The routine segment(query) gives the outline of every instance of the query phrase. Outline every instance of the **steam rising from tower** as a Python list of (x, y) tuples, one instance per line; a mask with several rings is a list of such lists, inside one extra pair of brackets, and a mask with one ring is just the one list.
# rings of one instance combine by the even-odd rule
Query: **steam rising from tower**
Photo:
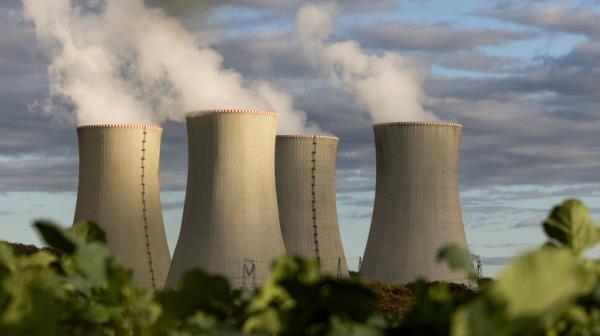
[[(52, 61), (49, 69), (51, 98), (42, 105), (46, 112), (76, 119), (78, 124), (119, 123), (138, 123), (161, 122), (166, 119), (181, 121), (186, 116), (181, 111), (195, 111), (213, 108), (246, 107), (273, 110), (280, 112), (279, 130), (283, 132), (305, 131), (306, 113), (294, 109), (292, 97), (270, 83), (258, 80), (252, 81), (246, 80), (237, 72), (223, 67), (223, 57), (207, 45), (206, 41), (199, 41), (177, 21), (158, 8), (148, 9), (142, 0), (104, 0), (100, 1), (74, 0), (23, 0), (25, 16), (34, 21), (36, 34), (41, 43), (51, 51)], [(313, 131), (317, 131), (316, 126), (308, 126)]]
[(298, 11), (296, 21), (296, 32), (304, 50), (315, 68), (324, 72), (331, 78), (332, 82), (340, 86), (356, 96), (359, 102), (367, 108), (374, 122), (385, 122), (401, 120), (423, 120), (436, 119), (431, 113), (423, 109), (422, 105), (425, 99), (423, 83), (430, 72), (423, 62), (413, 58), (402, 56), (393, 52), (386, 52), (380, 56), (367, 54), (357, 42), (351, 40), (340, 42), (327, 42), (333, 30), (331, 15), (336, 10), (333, 6), (321, 5), (306, 5)]
[(78, 128), (79, 150), (80, 154), (79, 181), (75, 217), (75, 221), (88, 220), (96, 222), (106, 231), (108, 248), (121, 258), (124, 264), (133, 270), (135, 282), (148, 289), (158, 289), (163, 287), (169, 267), (170, 258), (163, 224), (158, 177), (160, 148), (162, 129), (156, 126), (116, 125), (93, 125)]
[(274, 258), (286, 254), (279, 224), (275, 180), (275, 146), (276, 114), (268, 112), (231, 110), (223, 110), (188, 118), (187, 122), (188, 136), (188, 182), (181, 230), (166, 285), (175, 285), (187, 270), (196, 267), (227, 276), (235, 287), (255, 287), (267, 277), (270, 263)]
[(374, 126), (377, 166), (375, 202), (371, 227), (362, 265), (361, 274), (370, 279), (376, 279), (391, 283), (405, 283), (413, 281), (419, 277), (424, 277), (431, 281), (466, 282), (465, 274), (450, 271), (446, 265), (437, 261), (437, 251), (449, 243), (456, 243), (467, 247), (461, 213), (459, 191), (459, 154), (461, 125), (452, 123), (432, 122), (401, 122), (378, 124)]
[(339, 230), (336, 206), (335, 183), (336, 152), (338, 139), (334, 137), (324, 136), (294, 135), (279, 135), (276, 141), (276, 180), (279, 215), (284, 242), (288, 253), (306, 257), (319, 258), (322, 272), (336, 276), (347, 276), (348, 272)]

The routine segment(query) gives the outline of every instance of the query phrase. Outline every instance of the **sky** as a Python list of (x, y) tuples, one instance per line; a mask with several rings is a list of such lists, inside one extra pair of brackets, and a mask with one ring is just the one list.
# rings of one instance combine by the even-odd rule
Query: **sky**
[[(600, 1), (491, 0), (442, 1), (347, 0), (338, 2), (339, 14), (335, 17), (332, 41), (355, 40), (370, 54), (379, 55), (389, 51), (422, 59), (431, 71), (424, 84), (426, 96), (423, 107), (443, 120), (463, 123), (460, 182), (463, 218), (470, 250), (482, 257), (484, 274), (493, 276), (517, 254), (545, 242), (540, 224), (551, 208), (565, 198), (576, 197), (586, 202), (595, 218), (600, 218), (600, 93)], [(337, 173), (337, 195), (340, 229), (349, 266), (355, 269), (365, 246), (370, 225), (375, 183), (375, 168), (372, 126), (368, 111), (343, 89), (331, 84), (315, 71), (293, 36), (296, 11), (306, 1), (252, 0), (204, 1), (203, 6), (186, 6), (182, 0), (147, 0), (148, 6), (164, 8), (198, 38), (222, 54), (224, 65), (242, 74), (245, 78), (270, 81), (292, 96), (297, 107), (307, 114), (308, 121), (340, 138)], [(41, 244), (30, 224), (37, 218), (48, 218), (68, 227), (73, 220), (77, 183), (78, 152), (74, 121), (44, 112), (41, 105), (49, 96), (48, 56), (36, 41), (33, 24), (24, 18), (19, 0), (0, 0), (0, 239), (26, 243)], [(181, 219), (187, 169), (185, 124), (168, 120), (164, 125), (160, 172), (164, 218), (171, 252), (177, 239)]]

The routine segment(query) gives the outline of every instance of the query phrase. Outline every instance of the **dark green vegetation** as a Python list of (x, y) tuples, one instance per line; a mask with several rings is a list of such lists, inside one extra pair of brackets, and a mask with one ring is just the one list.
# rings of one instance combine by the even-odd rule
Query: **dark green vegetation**
[[(149, 293), (132, 284), (131, 275), (106, 248), (104, 234), (92, 223), (79, 223), (70, 230), (64, 230), (51, 223), (39, 222), (34, 225), (52, 250), (34, 251), (0, 242), (0, 335), (353, 335), (600, 335), (600, 261), (583, 259), (580, 254), (600, 240), (600, 232), (580, 201), (569, 200), (553, 209), (543, 226), (549, 240), (544, 246), (518, 257), (496, 281), (481, 283), (477, 294), (457, 285), (418, 282), (404, 286), (375, 283), (369, 284), (357, 277), (342, 279), (320, 276), (317, 261), (286, 257), (274, 262), (271, 276), (263, 286), (255, 292), (232, 290), (225, 279), (199, 270), (190, 271), (175, 288)], [(469, 252), (451, 245), (439, 254), (453, 268), (464, 270), (476, 282)]]

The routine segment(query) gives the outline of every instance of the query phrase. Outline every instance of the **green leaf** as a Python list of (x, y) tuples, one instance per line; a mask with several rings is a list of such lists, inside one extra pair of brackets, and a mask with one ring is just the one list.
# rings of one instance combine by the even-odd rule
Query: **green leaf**
[(590, 218), (588, 210), (581, 201), (574, 199), (570, 199), (553, 208), (549, 216), (543, 224), (544, 229), (547, 235), (562, 245), (569, 248), (578, 254), (600, 241), (600, 233), (598, 228), (594, 221)]
[(451, 244), (441, 249), (438, 253), (438, 260), (445, 261), (452, 270), (461, 270), (466, 272), (470, 275), (474, 275), (475, 271), (471, 254), (470, 254), (469, 250), (462, 246), (455, 244)]
[(76, 247), (76, 243), (73, 238), (64, 230), (55, 224), (50, 222), (44, 221), (36, 221), (34, 225), (46, 243), (51, 246), (67, 254), (71, 254), (75, 251)]
[(80, 272), (95, 286), (104, 285), (107, 280), (108, 282), (108, 276), (107, 271), (108, 261), (111, 256), (109, 252), (105, 246), (97, 243), (90, 243), (90, 244), (79, 246), (73, 256), (73, 258), (77, 265)]
[(295, 334), (321, 335), (326, 334), (332, 327), (332, 318), (335, 317), (346, 326), (354, 326), (365, 323), (367, 319), (375, 313), (376, 305), (375, 293), (358, 278), (344, 278), (338, 279), (320, 274), (319, 265), (316, 259), (303, 259), (291, 256), (286, 256), (279, 259), (272, 264), (271, 274), (247, 307), (248, 318), (244, 321), (242, 329), (246, 332), (259, 332), (270, 334), (297, 335)]
[(512, 335), (508, 329), (511, 327), (501, 314), (496, 313), (495, 308), (491, 307), (487, 301), (483, 298), (479, 298), (460, 308), (454, 315), (452, 319), (452, 323), (450, 333), (451, 336), (478, 336), (482, 335), (491, 336), (505, 336)]
[(597, 280), (595, 272), (590, 268), (574, 253), (570, 250), (553, 248), (543, 248), (517, 258), (501, 275), (495, 282), (488, 287), (474, 300), (459, 309), (453, 320), (452, 336), (479, 335), (533, 335), (538, 334), (553, 324), (556, 319), (569, 309), (576, 300), (592, 291)]
[(165, 289), (157, 293), (157, 300), (163, 307), (163, 321), (170, 320), (184, 319), (201, 309), (206, 312), (222, 316), (227, 305), (232, 304), (233, 300), (229, 284), (225, 278), (208, 274), (202, 270), (198, 269), (193, 269), (185, 273), (179, 284), (174, 289)]
[(0, 335), (57, 335), (60, 307), (57, 299), (60, 295), (60, 289), (57, 276), (49, 266), (56, 258), (52, 255), (43, 251), (30, 255), (16, 256), (9, 245), (2, 243), (0, 249)]
[(21, 265), (25, 267), (38, 267), (47, 268), (51, 264), (57, 260), (56, 256), (46, 251), (42, 250), (24, 258), (21, 261)]
[(75, 235), (81, 238), (85, 241), (89, 243), (90, 242), (99, 242), (106, 243), (106, 237), (105, 233), (96, 223), (88, 221), (80, 221), (75, 223), (71, 230)]
[(18, 257), (14, 255), (13, 249), (5, 242), (0, 242), (0, 267), (1, 267), (10, 273), (14, 272), (16, 270)]
[(597, 278), (595, 274), (575, 255), (570, 251), (566, 250), (545, 248), (517, 258), (497, 280), (492, 288), (493, 294), (507, 303), (506, 312), (509, 317), (515, 317), (527, 315), (534, 315), (559, 311), (579, 296), (591, 291)]

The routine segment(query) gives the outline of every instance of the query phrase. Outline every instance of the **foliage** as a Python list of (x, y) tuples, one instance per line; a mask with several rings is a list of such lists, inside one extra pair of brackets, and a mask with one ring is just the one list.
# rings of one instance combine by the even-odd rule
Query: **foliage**
[(543, 227), (550, 240), (549, 244), (565, 247), (578, 254), (600, 241), (600, 230), (589, 216), (589, 210), (578, 200), (571, 199), (566, 201), (560, 206), (555, 207), (552, 211), (548, 219), (543, 223)]
[(36, 229), (52, 250), (17, 249), (0, 242), (0, 335), (276, 335), (508, 335), (600, 335), (600, 261), (582, 258), (582, 254), (600, 240), (600, 234), (584, 205), (576, 200), (568, 200), (553, 209), (543, 226), (549, 242), (516, 258), (495, 281), (484, 281), (475, 278), (470, 253), (456, 245), (440, 250), (439, 257), (455, 270), (461, 270), (474, 281), (479, 281), (479, 291), (457, 284), (417, 282), (405, 285), (374, 282), (370, 284), (358, 276), (341, 279), (320, 275), (318, 261), (285, 256), (274, 263), (269, 279), (255, 292), (232, 289), (226, 279), (197, 269), (186, 273), (178, 286), (149, 293), (132, 283), (132, 274), (106, 249), (104, 232), (92, 223), (83, 222), (66, 231), (49, 222), (35, 222)]
[(0, 241), (0, 244), (4, 244), (10, 247), (15, 255), (20, 255), (18, 256), (24, 255), (26, 256), (34, 254), (41, 251), (45, 251), (56, 256), (59, 256), (60, 252), (50, 247), (46, 247), (40, 248), (34, 245), (6, 242), (8, 241)]
[(588, 217), (588, 211), (582, 203), (576, 200), (568, 200), (553, 209), (543, 225), (550, 241), (540, 248), (518, 257), (500, 276), (496, 281), (484, 288), (475, 299), (459, 308), (453, 317), (450, 333), (455, 336), (472, 335), (597, 335), (599, 328), (600, 303), (598, 274), (600, 269), (600, 264), (594, 260), (586, 260), (580, 257), (580, 253), (597, 242), (597, 225)]
[(436, 288), (442, 286), (447, 286), (449, 292), (453, 299), (459, 304), (465, 303), (476, 295), (477, 291), (463, 284), (435, 282), (426, 283), (422, 281), (406, 284), (390, 284), (378, 281), (374, 281), (370, 284), (377, 296), (377, 310), (382, 314), (390, 318), (404, 319), (417, 303), (418, 295), (425, 293), (424, 287), (429, 288)]

